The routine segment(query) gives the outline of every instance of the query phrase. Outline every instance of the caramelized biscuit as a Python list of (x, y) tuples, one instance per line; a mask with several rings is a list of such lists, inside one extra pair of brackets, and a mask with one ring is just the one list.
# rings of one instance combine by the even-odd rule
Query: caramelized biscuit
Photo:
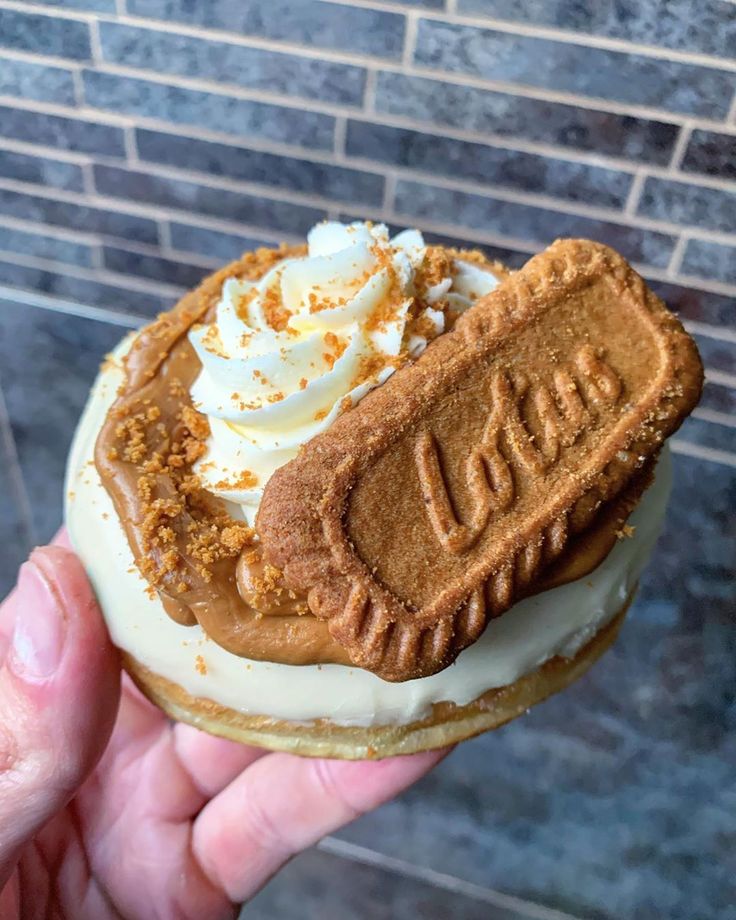
[(422, 677), (443, 669), (481, 634), (489, 618), (500, 614), (525, 595), (572, 538), (590, 525), (600, 509), (628, 487), (696, 403), (702, 386), (702, 367), (696, 348), (679, 323), (621, 256), (605, 246), (584, 240), (562, 240), (534, 258), (460, 318), (453, 331), (437, 339), (417, 362), (400, 370), (305, 447), (299, 456), (274, 474), (266, 489), (256, 524), (268, 562), (283, 570), (288, 587), (307, 594), (311, 612), (327, 621), (331, 633), (355, 663), (392, 682)]

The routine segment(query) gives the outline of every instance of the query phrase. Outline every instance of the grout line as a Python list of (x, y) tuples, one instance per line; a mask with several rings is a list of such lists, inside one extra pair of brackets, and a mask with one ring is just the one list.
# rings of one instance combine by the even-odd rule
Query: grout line
[(706, 368), (705, 371), (705, 377), (706, 383), (723, 386), (731, 388), (736, 388), (736, 374), (733, 374), (719, 370)]
[(635, 175), (631, 185), (623, 211), (624, 215), (630, 217), (634, 217), (639, 204), (646, 177), (646, 173), (640, 169)]
[(416, 41), (417, 37), (419, 16), (414, 12), (410, 12), (406, 17), (406, 26), (403, 51), (402, 56), (402, 64), (406, 67), (411, 66), (416, 48)]
[(79, 22), (89, 22), (94, 14), (91, 12), (87, 12), (65, 9), (57, 9), (56, 5), (53, 9), (49, 9), (49, 6), (45, 4), (33, 4), (33, 0), (1, 0), (0, 5), (0, 9), (16, 10), (20, 12), (29, 13), (29, 6), (33, 5), (33, 14), (40, 15), (55, 19), (72, 20)]
[(41, 257), (0, 249), (0, 259), (13, 262), (22, 266), (52, 273), (57, 275), (114, 286), (123, 287), (128, 291), (150, 296), (167, 297), (180, 297), (185, 291), (182, 287), (147, 278), (143, 280), (138, 276), (108, 270), (98, 271), (71, 263), (63, 263)]
[(371, 68), (367, 71), (364, 95), (364, 102), (363, 109), (366, 114), (371, 115), (375, 114), (376, 108), (377, 70)]
[[(559, 102), (568, 106), (607, 112), (684, 125), (694, 120), (706, 127), (717, 130), (727, 127), (721, 120), (684, 112), (676, 112), (652, 106), (639, 105), (601, 97), (583, 96), (570, 92), (509, 81), (497, 80), (449, 71), (440, 71), (414, 64), (406, 65), (396, 61), (375, 59), (368, 57), (362, 63), (364, 67), (380, 67), (387, 71), (423, 77), (450, 84), (500, 92), (516, 96), (550, 102)], [(258, 101), (264, 99), (264, 90), (199, 78), (189, 78), (174, 74), (159, 74), (155, 71), (104, 61), (104, 71), (137, 79), (149, 79), (153, 82), (188, 85), (191, 89), (216, 92), (225, 90), (229, 94)], [(352, 108), (327, 101), (304, 98), (297, 103), (327, 114)], [(229, 43), (253, 49), (270, 48), (270, 44), (256, 41), (250, 35), (246, 42), (228, 32), (226, 36)], [(201, 30), (166, 22), (166, 32), (202, 38)], [(268, 98), (276, 104), (295, 105), (294, 97), (269, 92)], [(356, 55), (341, 56), (339, 63), (355, 65)], [(27, 58), (46, 63), (49, 59), (43, 56), (26, 53)], [(316, 59), (313, 52), (305, 54), (303, 46), (294, 49), (311, 60)], [(150, 27), (150, 21), (133, 20), (132, 25)], [(318, 60), (326, 60), (324, 49), (319, 49)], [(283, 51), (277, 44), (272, 50)]]
[[(654, 174), (672, 178), (672, 171), (668, 168), (620, 157), (503, 135), (495, 135), (486, 131), (470, 131), (390, 113), (381, 113), (381, 123), (394, 127), (402, 127), (479, 143), (487, 143), (490, 139), (494, 144), (574, 161), (617, 168), (624, 171), (632, 171), (644, 165)], [(85, 105), (82, 111), (55, 103), (5, 96), (2, 100), (18, 109), (77, 118), (95, 118), (107, 124), (130, 125), (136, 120), (159, 124), (170, 131), (174, 128), (195, 132), (194, 137), (229, 137), (232, 144), (234, 135), (193, 126), (179, 125), (164, 119), (127, 115)], [(173, 75), (162, 77), (149, 71), (141, 71), (108, 65), (103, 72), (135, 79), (147, 79), (172, 87), (186, 83), (190, 89), (255, 102), (264, 100), (263, 93), (216, 82), (185, 79), (172, 83)], [(342, 115), (359, 118), (366, 115), (356, 107), (347, 107), (323, 103), (312, 107), (315, 112), (334, 117)], [(703, 175), (697, 177), (696, 182), (715, 188), (731, 189), (730, 181)], [(321, 151), (294, 145), (288, 145), (266, 139), (260, 141), (249, 138), (248, 143), (311, 151), (317, 155)], [(289, 107), (296, 103), (293, 97), (274, 96), (271, 101), (277, 105)], [(719, 123), (714, 126), (708, 125), (706, 130), (722, 130), (724, 125)], [(520, 95), (512, 89), (511, 94)]]
[(142, 322), (150, 321), (151, 317), (139, 316), (53, 297), (33, 291), (13, 287), (0, 284), (0, 297), (25, 305), (55, 312), (73, 315), (118, 326), (134, 329), (139, 327)]
[(89, 161), (84, 163), (80, 164), (82, 172), (83, 184), (83, 188), (86, 195), (95, 195), (94, 173), (93, 166)]
[(394, 204), (397, 178), (395, 173), (391, 172), (386, 177), (384, 191), (383, 209), (385, 213), (390, 213), (393, 209)]
[(11, 152), (17, 152), (39, 157), (54, 159), (75, 164), (82, 164), (90, 162), (90, 158), (88, 154), (71, 151), (47, 145), (38, 144), (28, 141), (23, 141), (12, 138), (0, 136), (0, 149)]
[(138, 165), (140, 162), (138, 154), (135, 128), (131, 125), (126, 125), (123, 129), (124, 142), (126, 158), (126, 162), (132, 165)]
[(0, 228), (15, 229), (28, 233), (45, 235), (57, 238), (61, 240), (67, 240), (91, 246), (98, 242), (98, 237), (94, 234), (87, 233), (83, 231), (81, 233), (63, 226), (45, 224), (0, 213)]
[(672, 452), (678, 454), (709, 461), (736, 468), (736, 455), (729, 452), (692, 443), (687, 441), (681, 440), (675, 436), (669, 442)]
[(684, 325), (689, 332), (717, 340), (736, 344), (736, 329), (725, 328), (720, 326), (713, 326), (699, 321), (685, 320)]
[[(619, 225), (680, 235), (685, 228), (647, 219), (632, 222), (622, 212), (593, 208), (546, 197), (495, 189), (491, 193), (485, 188), (465, 183), (461, 184), (423, 174), (416, 175), (411, 171), (402, 171), (400, 175), (422, 182), (432, 181), (433, 185), (497, 200), (543, 208), (580, 217), (590, 217)], [(292, 202), (296, 193), (218, 178), (189, 171), (165, 169), (151, 164), (148, 173), (166, 178), (182, 178), (202, 186), (256, 195), (267, 200)], [(125, 214), (132, 214), (154, 220), (171, 215), (178, 220), (192, 218), (189, 211), (95, 193), (84, 200), (86, 205)], [(444, 225), (436, 230), (454, 236), (464, 236), (494, 245), (503, 245), (529, 252), (537, 251), (540, 244), (535, 241), (507, 239), (505, 243), (499, 243), (499, 235), (480, 232), (476, 229), (454, 225)], [(0, 187), (54, 201), (64, 201), (79, 204), (78, 194), (5, 179), (0, 181)], [(238, 234), (254, 233), (264, 238), (278, 238), (282, 235), (272, 229), (262, 228), (247, 230), (238, 222), (200, 216), (195, 224)], [(705, 279), (694, 279), (686, 283), (700, 289), (733, 297), (734, 286)], [(300, 195), (300, 203), (322, 210), (344, 204), (318, 196)], [(733, 245), (734, 238), (702, 230), (699, 235), (704, 239)], [(647, 266), (648, 277), (671, 282), (671, 277), (653, 266)], [(373, 210), (351, 202), (344, 202), (345, 210)], [(409, 218), (409, 223), (415, 222), (415, 218)], [(117, 161), (116, 169), (122, 165)]]
[(697, 407), (692, 411), (692, 416), (707, 422), (717, 424), (728, 427), (732, 427), (736, 428), (736, 415), (706, 408)]
[(666, 269), (666, 274), (674, 280), (680, 270), (685, 252), (689, 239), (687, 234), (683, 233), (678, 236), (668, 265)]
[(28, 553), (36, 543), (37, 538), (28, 491), (25, 483), (9, 413), (2, 386), (0, 384), (0, 450), (4, 456), (6, 469), (19, 514), (22, 537), (25, 543), (25, 549)]
[(675, 283), (683, 287), (689, 287), (699, 291), (703, 291), (729, 297), (736, 297), (736, 288), (732, 285), (727, 284), (709, 279), (679, 275), (677, 279), (668, 278), (666, 271), (652, 266), (647, 266), (646, 271), (646, 275), (648, 279), (669, 283)]
[[(107, 243), (110, 248), (120, 249), (132, 254), (144, 256), (160, 257), (162, 254), (161, 249), (163, 244), (148, 244), (128, 240), (114, 243)], [(200, 266), (206, 268), (221, 266), (223, 262), (200, 254), (188, 252), (184, 253), (171, 247), (169, 241), (169, 247), (172, 252), (176, 251), (185, 257), (187, 264)], [(165, 231), (163, 237), (170, 241), (170, 235)], [(184, 261), (180, 257), (177, 261)], [(122, 274), (127, 275), (124, 271)]]
[[(458, 17), (454, 24), (470, 25), (482, 29), (556, 41), (560, 43), (640, 55), (645, 57), (702, 66), (727, 71), (736, 70), (736, 60), (699, 53), (682, 51), (602, 36), (496, 19), (467, 14)], [(224, 28), (193, 26), (167, 20), (134, 16), (118, 9), (118, 18), (125, 23), (157, 31), (183, 31), (213, 40), (234, 39), (233, 35)], [(411, 15), (416, 10), (377, 0), (354, 0), (350, 5), (343, 0), (336, 0), (339, 7), (351, 5), (365, 9), (380, 10), (398, 15)], [(305, 48), (297, 42), (274, 40), (264, 36), (248, 36), (248, 41), (270, 50), (305, 53)], [(380, 57), (319, 47), (314, 50), (324, 59), (349, 60), (376, 60)], [(90, 21), (96, 14), (55, 10), (54, 17)], [(448, 15), (445, 11), (421, 10), (421, 18), (442, 23), (447, 23)], [(2, 0), (1, 7), (27, 11), (28, 3), (11, 0)], [(115, 21), (115, 17), (98, 13), (99, 18), (106, 21)], [(322, 0), (333, 5), (335, 0)]]
[(71, 71), (75, 99), (75, 103), (78, 108), (83, 108), (85, 105), (85, 100), (84, 87), (82, 77), (81, 69), (75, 69)]
[(92, 62), (96, 67), (104, 63), (99, 27), (99, 20), (95, 17), (89, 21), (90, 42), (92, 58)]
[[(114, 17), (99, 15), (95, 19), (114, 22), (121, 21), (125, 24), (150, 30), (213, 40), (248, 48), (267, 50), (308, 58), (365, 67), (378, 66), (397, 72), (404, 72), (450, 83), (499, 91), (550, 102), (556, 101), (581, 108), (603, 109), (608, 112), (679, 123), (694, 119), (715, 131), (727, 127), (722, 120), (680, 112), (674, 112), (652, 106), (640, 105), (597, 97), (581, 97), (573, 93), (525, 84), (517, 84), (448, 71), (435, 71), (415, 65), (408, 68), (399, 61), (322, 48), (313, 49), (304, 45), (283, 43), (256, 36), (240, 36), (226, 31), (208, 30), (172, 21), (159, 21), (133, 16)], [(69, 60), (27, 52), (12, 52), (27, 59), (45, 63), (58, 62), (59, 66), (69, 66)], [(152, 72), (128, 67), (137, 76)], [(431, 11), (422, 11), (423, 18), (433, 18)], [(26, 9), (25, 4), (18, 4), (19, 9)], [(442, 21), (442, 15), (433, 17)], [(718, 66), (725, 62), (718, 59)], [(176, 75), (170, 75), (170, 79), (176, 79)], [(736, 71), (736, 60), (732, 67)], [(108, 67), (115, 66), (106, 61)]]
[[(673, 175), (669, 167), (596, 152), (570, 148), (539, 141), (532, 141), (520, 137), (460, 129), (437, 123), (432, 123), (384, 112), (372, 117), (366, 113), (358, 112), (349, 114), (350, 119), (386, 127), (405, 129), (433, 136), (477, 144), (493, 148), (533, 154), (548, 158), (584, 164), (590, 166), (637, 174), (644, 170), (647, 174), (657, 178), (672, 179)], [(679, 179), (693, 185), (733, 192), (733, 181), (696, 173), (684, 175), (678, 172)]]
[(551, 103), (557, 103), (576, 108), (677, 124), (683, 124), (693, 118), (715, 130), (723, 127), (723, 122), (715, 118), (711, 119), (691, 113), (678, 112), (656, 107), (629, 103), (597, 96), (581, 96), (571, 92), (510, 81), (495, 80), (451, 71), (436, 70), (416, 64), (404, 69), (386, 63), (382, 68), (394, 72), (405, 72), (409, 75), (423, 77), (438, 82), (501, 93)]
[[(491, 31), (499, 31), (525, 37), (550, 40), (566, 44), (611, 51), (721, 70), (732, 71), (736, 70), (736, 59), (719, 57), (702, 53), (683, 51), (598, 35), (519, 21), (460, 14), (457, 24), (474, 26)], [(422, 12), (424, 18), (442, 21), (442, 15)]]
[[(381, 112), (380, 117), (381, 126), (407, 129), (460, 141), (483, 144), (492, 148), (523, 152), (550, 158), (628, 172), (638, 173), (644, 168), (651, 177), (672, 179), (673, 175), (669, 168), (586, 151), (572, 149), (521, 138), (457, 129)], [(85, 108), (81, 111), (54, 104), (40, 104), (33, 100), (22, 100), (23, 106), (14, 105), (15, 109), (54, 114), (85, 120), (97, 118), (98, 123), (112, 124), (123, 129), (139, 126), (177, 137), (187, 136), (239, 148), (280, 154), (329, 164), (333, 162), (331, 151), (298, 146), (263, 138), (243, 137), (200, 128), (194, 125), (177, 125), (167, 120), (142, 116), (121, 116), (98, 109)], [(733, 181), (689, 172), (686, 176), (677, 173), (677, 178), (697, 187), (733, 192)], [(65, 156), (77, 163), (81, 155), (69, 153), (54, 147), (9, 139), (0, 139), (2, 145), (11, 149), (13, 145), (26, 149), (31, 148), (31, 152), (42, 151), (51, 156)], [(356, 110), (350, 113), (349, 117), (364, 122), (376, 124), (376, 119)], [(116, 157), (100, 155), (97, 160), (114, 160)], [(374, 170), (384, 164), (370, 161)], [(3, 98), (13, 103), (18, 100)]]
[[(676, 280), (680, 286), (692, 288), (717, 294), (721, 294), (730, 297), (736, 297), (736, 291), (734, 285), (709, 278), (703, 278), (698, 276), (686, 274), (681, 272), (678, 276)], [(672, 279), (665, 277), (658, 280), (672, 281)], [(726, 245), (734, 245), (729, 240)]]
[(3, 46), (0, 50), (0, 61), (7, 59), (44, 65), (54, 68), (70, 71), (81, 64), (86, 63), (71, 59), (51, 54), (41, 53)]
[[(279, 54), (320, 60), (352, 66), (368, 66), (386, 63), (400, 63), (394, 58), (388, 58), (352, 51), (327, 48), (295, 42), (276, 40), (253, 34), (244, 35), (214, 27), (205, 28), (200, 25), (189, 25), (183, 22), (171, 20), (156, 20), (129, 13), (111, 21), (119, 21), (124, 25), (156, 32), (165, 32), (215, 42), (225, 42), (237, 46), (273, 52)], [(101, 15), (100, 20), (108, 20), (111, 18)], [(392, 7), (390, 11), (396, 13), (398, 8)]]
[(173, 247), (170, 224), (168, 220), (158, 220), (158, 229), (159, 245), (163, 251), (173, 251)]
[(122, 16), (126, 15), (126, 0), (116, 0), (116, 12), (118, 16)]
[(446, 0), (446, 12), (451, 16), (455, 16), (458, 14), (457, 5), (457, 0)]
[(680, 171), (683, 158), (692, 134), (692, 126), (689, 122), (682, 125), (677, 138), (669, 165), (668, 169), (672, 174), (681, 175)]
[(97, 243), (92, 248), (93, 268), (101, 272), (105, 270), (103, 246), (101, 243)]
[(494, 906), (507, 911), (513, 911), (532, 920), (577, 920), (572, 915), (473, 883), (449, 874), (412, 863), (406, 860), (387, 855), (360, 845), (355, 844), (333, 836), (326, 836), (317, 845), (318, 850), (343, 859), (382, 869), (393, 874), (413, 879), (443, 890)]
[(736, 90), (727, 116), (726, 117), (726, 121), (731, 124), (736, 122)]
[(92, 121), (96, 124), (119, 126), (132, 123), (132, 117), (122, 114), (94, 108), (88, 105), (79, 108), (47, 101), (4, 95), (0, 95), (0, 104), (17, 110), (66, 118), (81, 122), (86, 121)]
[(334, 158), (331, 160), (337, 164), (344, 164), (346, 157), (346, 147), (347, 119), (343, 116), (338, 116), (335, 122), (334, 135)]

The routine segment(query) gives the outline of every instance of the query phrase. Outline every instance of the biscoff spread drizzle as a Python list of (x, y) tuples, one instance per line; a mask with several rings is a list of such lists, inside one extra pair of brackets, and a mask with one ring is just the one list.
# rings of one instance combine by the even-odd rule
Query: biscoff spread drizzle
[[(200, 624), (211, 639), (238, 656), (290, 664), (351, 663), (346, 651), (329, 635), (327, 624), (311, 615), (305, 599), (285, 587), (279, 570), (263, 562), (257, 536), (244, 520), (238, 507), (217, 497), (205, 486), (197, 469), (206, 463), (210, 425), (208, 419), (193, 408), (189, 391), (202, 367), (186, 333), (194, 326), (212, 321), (225, 281), (233, 279), (256, 281), (284, 260), (302, 257), (306, 247), (258, 249), (216, 273), (140, 333), (125, 360), (126, 379), (98, 437), (94, 459), (103, 483), (113, 500), (138, 567), (151, 589), (159, 594), (170, 617), (184, 625)], [(414, 302), (410, 305), (405, 341), (416, 335), (431, 336), (431, 330), (423, 327), (424, 298), (435, 289), (433, 308), (445, 312), (447, 329), (454, 320), (452, 295), (437, 295), (437, 287), (449, 273), (457, 273), (457, 259), (500, 275), (503, 271), (480, 254), (428, 247), (422, 266), (416, 271)], [(567, 561), (570, 579), (595, 566), (609, 551), (622, 515), (612, 525), (600, 529), (587, 552)], [(289, 313), (275, 297), (268, 312), (273, 325), (288, 329)], [(399, 293), (392, 292), (373, 321), (377, 324), (389, 322)], [(234, 474), (245, 489), (252, 484), (253, 473), (241, 469)], [(567, 579), (564, 564), (549, 575), (558, 583)], [(361, 370), (367, 377), (377, 372), (367, 359)], [(314, 300), (315, 309), (330, 308)], [(410, 359), (404, 352), (399, 363)]]

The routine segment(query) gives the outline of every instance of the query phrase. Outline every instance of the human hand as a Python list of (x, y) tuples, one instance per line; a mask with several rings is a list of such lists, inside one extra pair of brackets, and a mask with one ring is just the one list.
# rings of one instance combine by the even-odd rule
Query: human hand
[(447, 751), (432, 752), (374, 762), (347, 762), (272, 753), (209, 736), (189, 726), (172, 723), (120, 673), (120, 665), (81, 565), (69, 548), (54, 546), (36, 550), (21, 570), (17, 588), (0, 607), (0, 917), (137, 918), (215, 918), (235, 916), (237, 904), (252, 896), (291, 856), (315, 843), (319, 838), (393, 797), (427, 772)]

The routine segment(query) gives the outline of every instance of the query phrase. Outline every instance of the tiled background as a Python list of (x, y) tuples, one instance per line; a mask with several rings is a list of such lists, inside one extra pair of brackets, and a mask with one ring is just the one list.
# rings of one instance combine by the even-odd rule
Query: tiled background
[(246, 911), (246, 917), (598, 918), (735, 918), (736, 650), (734, 571), (736, 532), (736, 4), (720, 0), (361, 0), (349, 4), (316, 0), (0, 0), (0, 532), (0, 594), (9, 587), (29, 545), (48, 538), (61, 520), (61, 477), (71, 432), (102, 354), (130, 327), (165, 307), (206, 271), (257, 242), (296, 238), (322, 216), (365, 216), (421, 226), (431, 238), (471, 241), (514, 265), (558, 235), (581, 234), (610, 242), (636, 263), (695, 333), (709, 372), (704, 401), (675, 441), (677, 486), (666, 532), (618, 646), (585, 680), (509, 727), (464, 745), (416, 789), (293, 863)]

